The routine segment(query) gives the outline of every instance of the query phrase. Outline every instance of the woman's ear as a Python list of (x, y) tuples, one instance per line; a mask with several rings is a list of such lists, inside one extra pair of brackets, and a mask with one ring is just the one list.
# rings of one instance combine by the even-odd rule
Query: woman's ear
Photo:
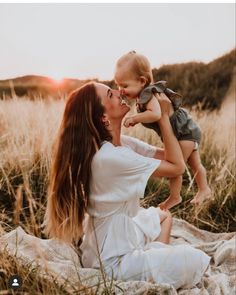
[(142, 76), (140, 77), (140, 81), (143, 87), (147, 84), (147, 80), (146, 77)]
[(105, 112), (102, 116), (101, 121), (104, 123), (108, 121), (108, 117), (106, 113)]
[(103, 124), (104, 124), (105, 127), (108, 127), (110, 124), (110, 120), (108, 118), (107, 114), (104, 113), (101, 119)]

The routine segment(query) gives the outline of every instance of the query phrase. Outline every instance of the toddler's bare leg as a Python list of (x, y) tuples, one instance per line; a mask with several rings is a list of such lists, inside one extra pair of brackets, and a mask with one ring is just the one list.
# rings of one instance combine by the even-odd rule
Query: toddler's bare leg
[(206, 170), (202, 164), (201, 161), (200, 156), (198, 151), (193, 151), (189, 158), (188, 163), (192, 170), (194, 174), (198, 188), (198, 192), (195, 196), (191, 202), (191, 203), (196, 204), (200, 204), (206, 199), (211, 197), (211, 190), (208, 185), (207, 181)]
[[(178, 204), (182, 201), (180, 194), (182, 183), (182, 176), (178, 176), (180, 177), (170, 179), (170, 196), (165, 201), (160, 204), (160, 208), (164, 210), (169, 209)], [(180, 146), (182, 151), (185, 162), (186, 162), (193, 151), (194, 147), (194, 142), (192, 141), (188, 141), (184, 140), (186, 141), (179, 141)]]
[[(180, 203), (182, 200), (180, 194), (182, 183), (182, 176), (178, 176), (180, 177), (170, 179), (170, 196), (165, 201), (160, 204), (160, 208), (164, 210), (169, 209)], [(185, 162), (186, 162), (193, 151), (194, 147), (194, 143), (193, 141), (189, 141), (183, 140), (185, 141), (179, 141), (180, 146), (182, 151)]]
[(195, 143), (192, 141), (183, 140), (179, 141), (180, 146), (182, 151), (185, 163), (187, 163), (188, 160), (194, 149)]
[(166, 210), (171, 208), (180, 203), (182, 200), (180, 193), (182, 185), (182, 176), (181, 176), (174, 178), (170, 178), (170, 196), (163, 202), (158, 206), (163, 210)]

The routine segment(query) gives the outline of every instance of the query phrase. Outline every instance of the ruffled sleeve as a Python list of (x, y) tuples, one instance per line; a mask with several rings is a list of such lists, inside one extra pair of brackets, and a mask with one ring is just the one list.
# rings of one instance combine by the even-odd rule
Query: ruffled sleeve
[(138, 139), (137, 138), (125, 135), (122, 135), (121, 138), (122, 144), (130, 148), (137, 153), (146, 157), (154, 158), (152, 157), (154, 157), (157, 150), (157, 148), (156, 147)]

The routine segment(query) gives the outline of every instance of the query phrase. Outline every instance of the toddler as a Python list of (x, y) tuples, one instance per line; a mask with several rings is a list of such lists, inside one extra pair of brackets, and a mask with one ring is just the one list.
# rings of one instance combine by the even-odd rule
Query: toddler
[[(129, 100), (136, 99), (137, 114), (125, 118), (124, 125), (126, 127), (134, 126), (138, 123), (142, 123), (146, 127), (150, 128), (156, 131), (161, 138), (162, 138), (158, 122), (161, 116), (161, 109), (158, 100), (155, 96), (155, 93), (160, 93), (164, 92), (169, 98), (172, 104), (172, 110), (170, 114), (170, 122), (174, 133), (180, 144), (185, 162), (189, 164), (194, 174), (198, 188), (198, 192), (190, 203), (198, 204), (202, 203), (205, 199), (210, 197), (211, 191), (208, 185), (206, 175), (206, 171), (201, 162), (198, 149), (201, 138), (201, 132), (199, 126), (193, 120), (186, 110), (180, 107), (181, 103), (181, 95), (166, 87), (166, 81), (160, 81), (153, 84), (152, 70), (148, 59), (144, 56), (133, 51), (131, 51), (120, 58), (117, 62), (115, 72), (115, 81), (123, 95)], [(182, 176), (170, 179), (170, 195), (165, 201), (160, 204), (160, 209), (169, 209), (182, 201), (180, 194), (182, 183)]]

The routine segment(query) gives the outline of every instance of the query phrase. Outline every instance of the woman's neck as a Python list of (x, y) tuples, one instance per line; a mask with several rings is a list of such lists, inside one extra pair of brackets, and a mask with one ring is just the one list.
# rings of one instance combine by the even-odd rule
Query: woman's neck
[(111, 126), (110, 132), (112, 136), (112, 144), (115, 146), (121, 146), (121, 122), (117, 123), (113, 122), (112, 121)]

